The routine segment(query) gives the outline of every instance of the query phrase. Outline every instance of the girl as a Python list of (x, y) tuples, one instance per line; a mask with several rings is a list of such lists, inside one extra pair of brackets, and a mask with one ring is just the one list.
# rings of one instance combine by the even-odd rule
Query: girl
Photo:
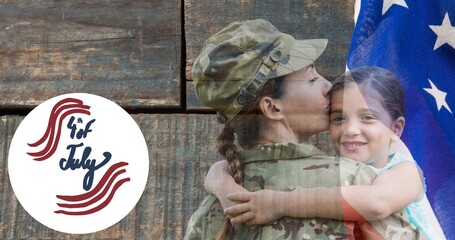
[[(245, 222), (249, 224), (262, 224), (271, 222), (283, 216), (302, 217), (320, 217), (340, 219), (351, 221), (358, 221), (382, 219), (392, 213), (405, 207), (410, 218), (410, 222), (420, 229), (429, 239), (446, 239), (437, 221), (425, 194), (425, 186), (417, 164), (399, 139), (405, 125), (403, 91), (399, 81), (387, 70), (375, 67), (361, 67), (346, 73), (333, 82), (330, 121), (330, 135), (335, 151), (341, 156), (368, 164), (379, 175), (371, 185), (342, 186), (341, 191), (343, 199), (341, 205), (337, 198), (326, 197), (338, 193), (340, 188), (326, 189), (314, 189), (298, 192), (283, 192), (264, 190), (256, 192), (230, 194), (228, 199), (232, 201), (245, 202), (225, 209), (225, 213), (232, 217), (231, 223)], [(391, 149), (392, 145), (399, 149)]]

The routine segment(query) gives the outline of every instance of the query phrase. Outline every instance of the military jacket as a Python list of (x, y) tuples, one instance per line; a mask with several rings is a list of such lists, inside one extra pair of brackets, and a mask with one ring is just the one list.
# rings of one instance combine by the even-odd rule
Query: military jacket
[[(350, 185), (361, 185), (371, 184), (376, 175), (367, 165), (347, 159), (335, 156), (328, 156), (311, 144), (296, 144), (288, 143), (281, 144), (260, 145), (252, 149), (240, 152), (241, 159), (244, 165), (243, 178), (244, 187), (251, 191), (257, 191), (263, 189), (268, 189), (286, 191), (300, 191), (306, 188), (325, 187), (336, 187)], [(411, 224), (405, 211), (399, 211), (382, 220), (360, 223), (320, 218), (296, 218), (284, 217), (270, 224), (264, 225), (248, 226), (244, 224), (235, 225), (235, 238), (244, 240), (253, 239), (362, 239), (424, 239), (423, 234)], [(208, 195), (191, 218), (184, 238), (190, 240), (199, 239), (214, 239), (225, 220), (222, 208), (218, 200), (212, 195)]]

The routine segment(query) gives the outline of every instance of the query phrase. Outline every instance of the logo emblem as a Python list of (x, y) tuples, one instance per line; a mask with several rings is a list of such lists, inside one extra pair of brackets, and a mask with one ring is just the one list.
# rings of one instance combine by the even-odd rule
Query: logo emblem
[(17, 129), (11, 143), (8, 159), (8, 167), (11, 184), (17, 198), (26, 211), (39, 222), (48, 227), (61, 232), (79, 234), (96, 232), (111, 226), (125, 217), (134, 207), (141, 196), (147, 182), (149, 165), (148, 149), (141, 131), (129, 114), (113, 102), (99, 96), (79, 93), (58, 96), (48, 100), (39, 105), (26, 116)]

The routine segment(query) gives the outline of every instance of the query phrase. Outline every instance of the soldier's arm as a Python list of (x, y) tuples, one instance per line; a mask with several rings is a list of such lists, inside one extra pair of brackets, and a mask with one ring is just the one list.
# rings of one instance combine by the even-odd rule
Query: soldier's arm
[[(423, 195), (423, 186), (417, 166), (410, 162), (403, 162), (377, 176), (370, 185), (355, 185), (332, 188), (323, 188), (305, 189), (301, 191), (284, 192), (265, 190), (252, 193), (230, 194), (229, 199), (235, 201), (241, 201), (245, 203), (234, 206), (224, 210), (229, 215), (236, 216), (231, 219), (232, 223), (247, 222), (250, 224), (261, 224), (269, 222), (283, 216), (302, 218), (315, 217), (320, 217), (352, 221), (377, 220), (383, 219), (393, 213), (404, 208), (412, 202), (420, 199)], [(367, 182), (359, 182), (364, 184)]]
[(233, 206), (240, 202), (233, 201), (228, 199), (227, 195), (231, 193), (238, 193), (249, 192), (234, 181), (233, 177), (229, 174), (228, 169), (227, 160), (223, 160), (219, 161), (212, 165), (207, 174), (205, 180), (205, 187), (206, 191), (212, 194), (218, 198), (223, 208), (224, 209)]

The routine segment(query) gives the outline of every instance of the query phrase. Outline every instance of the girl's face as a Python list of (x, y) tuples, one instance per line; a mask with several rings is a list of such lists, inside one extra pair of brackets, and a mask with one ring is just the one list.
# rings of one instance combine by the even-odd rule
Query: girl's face
[(329, 120), (330, 100), (328, 94), (332, 87), (332, 84), (319, 74), (313, 66), (309, 66), (286, 76), (284, 84), (285, 83), (286, 92), (279, 100), (283, 106), (285, 116), (290, 129), (299, 136), (300, 140), (307, 138), (308, 134), (312, 134), (327, 130), (329, 125)]
[[(399, 136), (393, 132), (398, 128), (401, 121), (393, 121), (382, 103), (382, 98), (376, 90), (359, 88), (356, 83), (348, 83), (343, 89), (333, 92), (331, 102), (330, 127), (330, 136), (335, 150), (340, 156), (348, 158), (371, 165), (378, 168), (385, 166), (388, 161), (389, 150), (391, 142), (397, 140)], [(401, 128), (398, 133), (401, 133)]]

